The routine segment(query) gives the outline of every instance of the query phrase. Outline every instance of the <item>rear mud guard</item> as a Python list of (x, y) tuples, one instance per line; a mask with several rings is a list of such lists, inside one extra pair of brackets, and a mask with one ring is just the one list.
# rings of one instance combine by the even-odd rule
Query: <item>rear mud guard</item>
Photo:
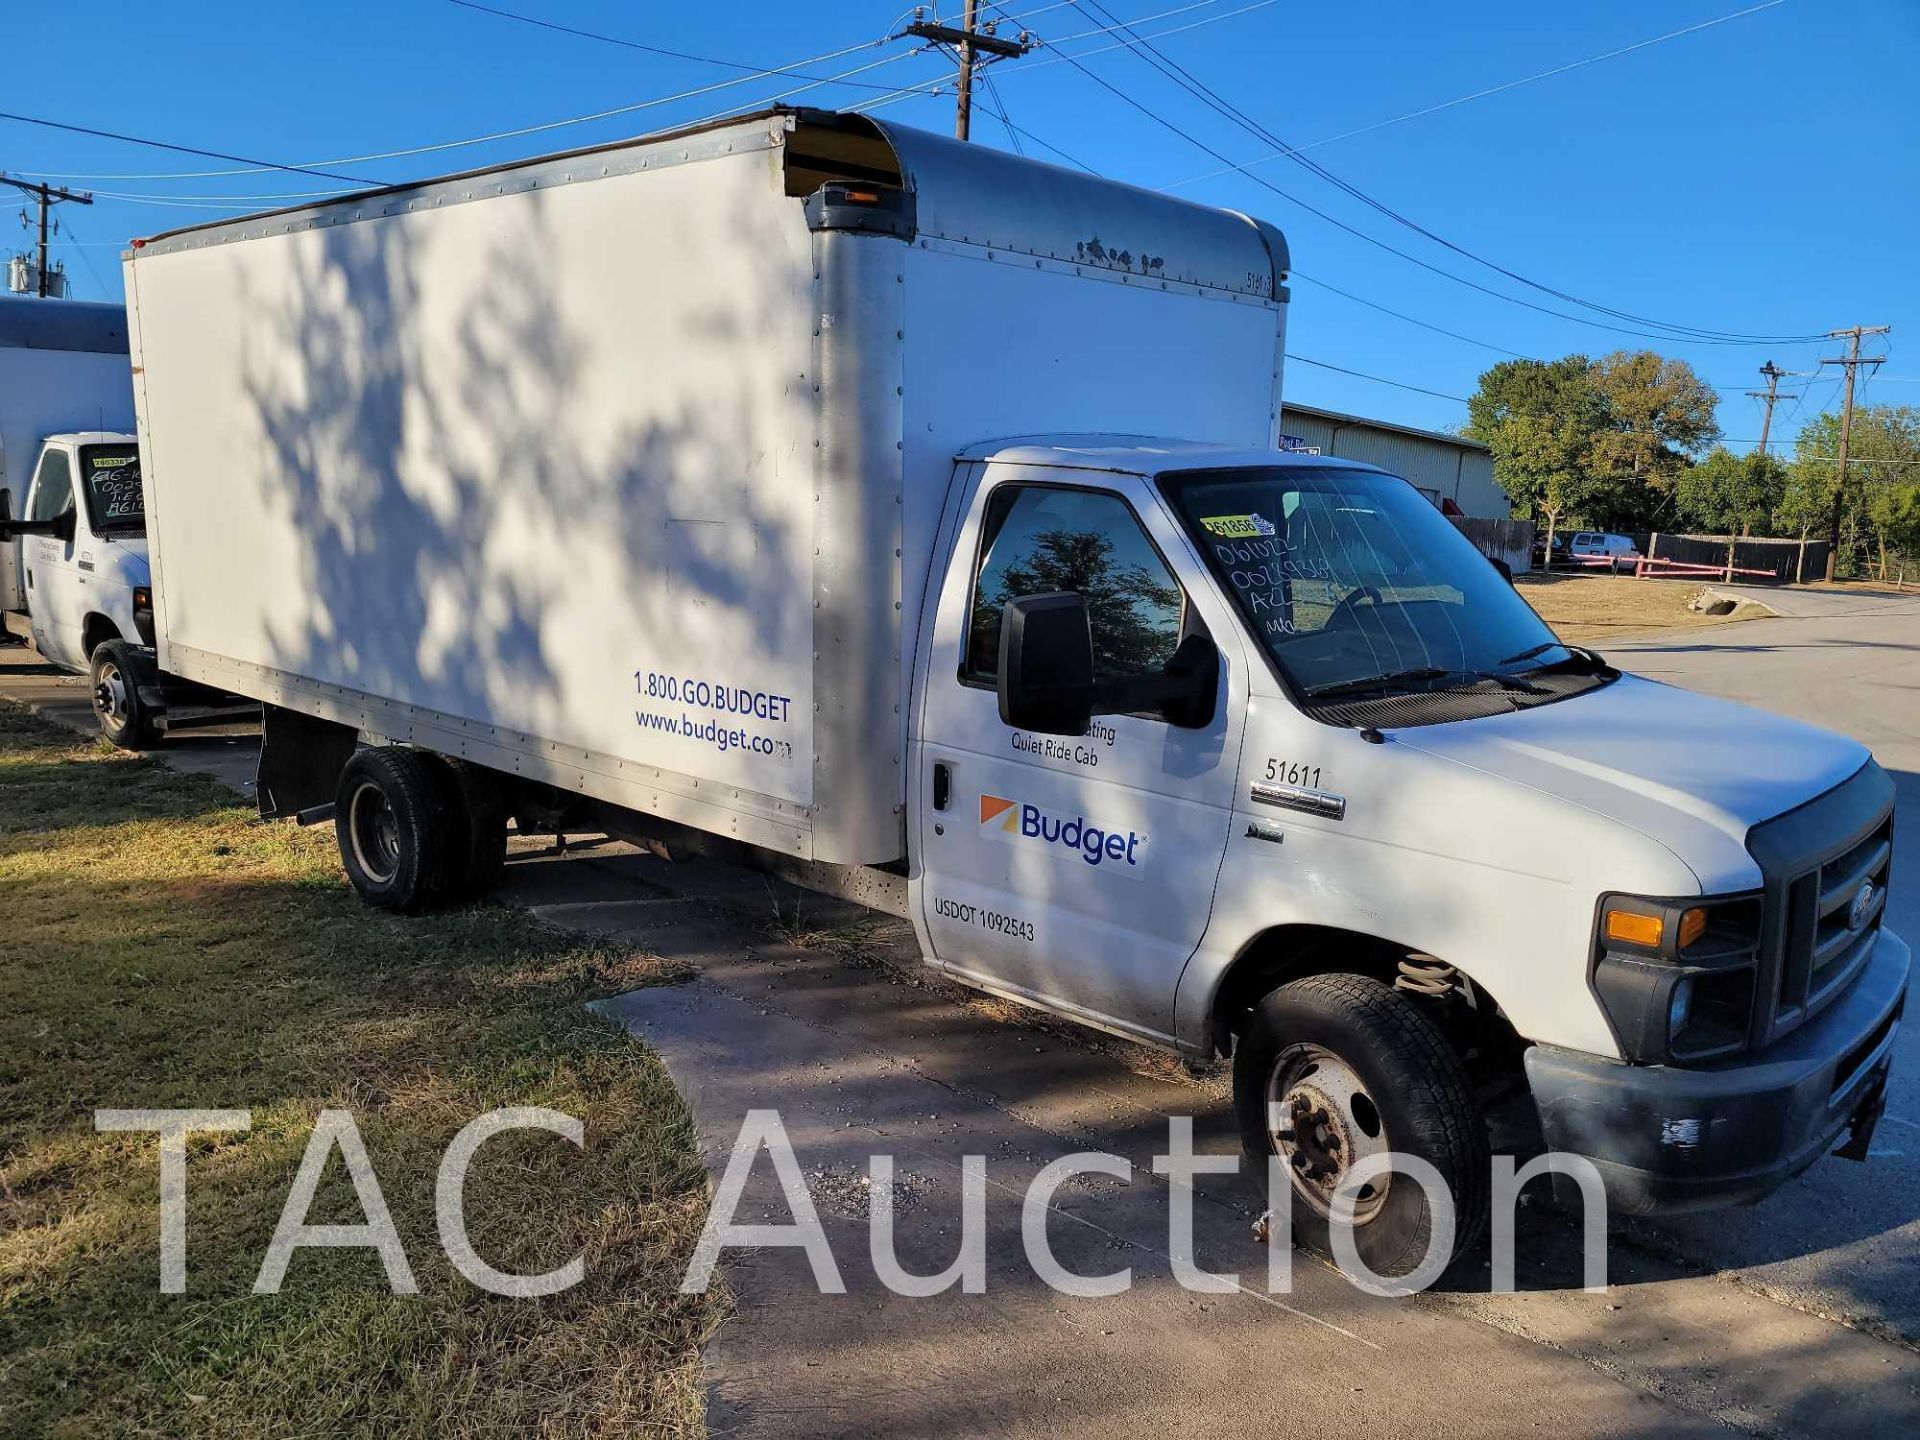
[(262, 739), (256, 779), (257, 798), (260, 816), (266, 819), (292, 817), (333, 802), (341, 773), (355, 749), (359, 735), (355, 728), (269, 704), (262, 706)]

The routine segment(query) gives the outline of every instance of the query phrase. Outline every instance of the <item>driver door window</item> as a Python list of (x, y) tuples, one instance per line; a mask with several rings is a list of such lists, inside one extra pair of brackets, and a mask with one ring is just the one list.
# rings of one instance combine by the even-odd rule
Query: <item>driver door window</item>
[(34, 490), (28, 519), (38, 521), (59, 518), (73, 503), (72, 476), (65, 451), (50, 449), (43, 456)]
[(984, 521), (961, 678), (968, 683), (992, 686), (997, 676), (1002, 615), (1006, 602), (1022, 596), (1064, 591), (1078, 592), (1087, 601), (1097, 677), (1116, 678), (1160, 673), (1180, 643), (1187, 604), (1181, 588), (1125, 501), (1115, 494), (1037, 485), (1008, 485), (992, 493)]

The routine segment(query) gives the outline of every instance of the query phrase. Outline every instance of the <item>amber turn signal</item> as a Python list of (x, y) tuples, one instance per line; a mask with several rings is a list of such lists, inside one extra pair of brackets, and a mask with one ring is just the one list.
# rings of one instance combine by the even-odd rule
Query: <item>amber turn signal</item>
[(1681, 917), (1678, 929), (1678, 947), (1683, 950), (1689, 947), (1705, 933), (1708, 923), (1708, 912), (1703, 908), (1696, 907), (1686, 911)]
[[(1652, 948), (1658, 947), (1663, 939), (1664, 925), (1662, 917), (1615, 909), (1607, 914), (1605, 929), (1606, 937), (1610, 940)], [(1704, 928), (1704, 914), (1701, 922)]]

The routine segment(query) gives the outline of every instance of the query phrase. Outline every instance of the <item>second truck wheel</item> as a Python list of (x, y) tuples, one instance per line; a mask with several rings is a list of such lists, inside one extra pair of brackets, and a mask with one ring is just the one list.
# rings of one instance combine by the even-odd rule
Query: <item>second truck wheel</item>
[(453, 896), (468, 858), (468, 832), (452, 773), (437, 757), (399, 746), (356, 751), (341, 772), (334, 821), (343, 865), (358, 894), (370, 906), (405, 913), (419, 912)]

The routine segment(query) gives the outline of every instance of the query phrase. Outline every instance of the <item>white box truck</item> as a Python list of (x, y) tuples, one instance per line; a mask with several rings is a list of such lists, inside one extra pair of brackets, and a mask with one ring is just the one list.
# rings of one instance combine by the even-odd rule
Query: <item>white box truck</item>
[[(1650, 1212), (1761, 1196), (1849, 1135), (1860, 1155), (1877, 1117), (1910, 967), (1907, 946), (1885, 927), (1893, 790), (1862, 746), (1820, 730), (1629, 677), (1555, 638), (1487, 561), (1406, 482), (1360, 464), (1278, 452), (1288, 249), (1265, 223), (858, 116), (782, 111), (155, 237), (127, 261), (162, 656), (168, 669), (266, 702), (262, 812), (334, 821), (347, 874), (371, 904), (407, 909), (469, 893), (498, 872), (506, 814), (633, 834), (687, 826), (840, 880), (861, 879), (914, 923), (928, 961), (956, 979), (1198, 1060), (1229, 1054), (1248, 1154), (1285, 1157), (1299, 1237), (1326, 1246), (1337, 1190), (1376, 1151), (1419, 1155), (1453, 1189), (1467, 1245), (1488, 1207), (1486, 1096), (1525, 1083), (1550, 1146), (1592, 1158), (1619, 1204)], [(1382, 1274), (1413, 1267), (1434, 1221), (1420, 1186), (1383, 1177), (1349, 1187), (1360, 1254)]]
[(95, 715), (106, 738), (126, 748), (142, 748), (157, 738), (159, 725), (242, 713), (233, 700), (164, 681), (155, 664), (149, 560), (128, 353), (126, 312), (118, 305), (0, 295), (0, 633), (30, 641), (44, 660), (59, 669), (88, 676)]

